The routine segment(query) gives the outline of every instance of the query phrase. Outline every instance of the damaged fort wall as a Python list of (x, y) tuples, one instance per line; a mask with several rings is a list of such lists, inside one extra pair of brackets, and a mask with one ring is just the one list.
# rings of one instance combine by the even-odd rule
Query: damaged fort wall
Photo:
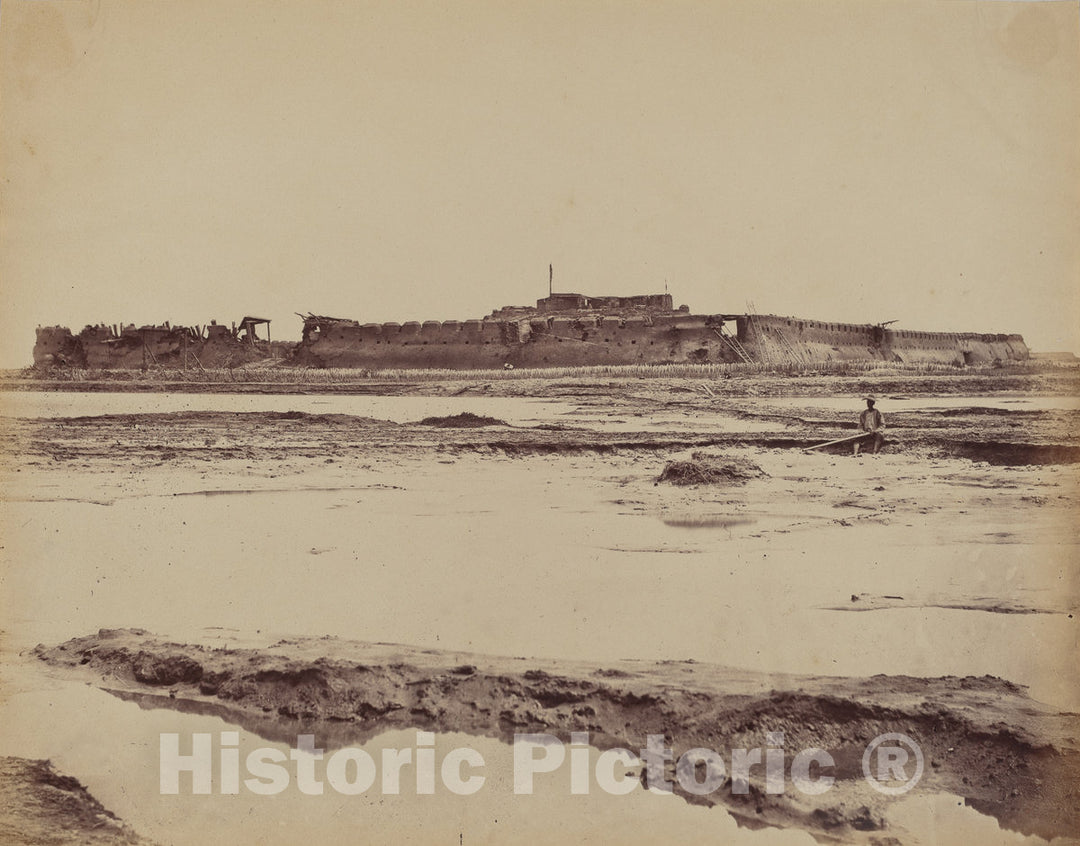
[(35, 366), (67, 365), (72, 366), (86, 366), (85, 355), (81, 345), (68, 327), (50, 326), (37, 328), (35, 345), (33, 351), (33, 359)]
[(886, 339), (889, 356), (887, 360), (905, 363), (943, 363), (957, 365), (964, 365), (964, 355), (961, 349), (956, 335), (947, 333), (934, 333), (905, 330), (887, 331)]
[(777, 361), (790, 361), (810, 363), (824, 363), (832, 361), (881, 360), (885, 358), (880, 341), (880, 330), (873, 326), (825, 322), (772, 315), (752, 315), (739, 322), (740, 340), (755, 359), (766, 362)]
[(982, 364), (1008, 360), (1022, 360), (1030, 357), (1030, 351), (1020, 334), (961, 334), (956, 336), (965, 364)]
[[(592, 365), (746, 362), (769, 364), (868, 361), (964, 365), (1028, 359), (1029, 353), (1021, 336), (893, 330), (880, 325), (834, 323), (773, 315), (692, 315), (684, 305), (675, 311), (667, 294), (624, 298), (593, 298), (561, 293), (542, 301), (545, 308), (505, 307), (486, 319), (373, 323), (303, 314), (302, 341), (288, 348), (288, 362), (304, 366), (379, 369), (479, 369), (509, 366), (535, 368)], [(35, 364), (139, 369), (149, 366), (230, 366), (275, 356), (269, 342), (256, 339), (253, 327), (269, 321), (245, 317), (239, 330), (214, 323), (204, 327), (143, 326), (89, 326), (77, 335), (62, 327), (39, 327), (34, 352)], [(550, 311), (569, 302), (581, 305), (575, 310)]]
[(306, 340), (299, 345), (293, 360), (306, 366), (335, 367), (394, 368), (406, 369), (432, 367), (459, 369), (501, 367), (509, 363), (517, 367), (550, 367), (589, 364), (642, 364), (696, 361), (700, 362), (737, 361), (704, 316), (676, 316), (651, 320), (642, 316), (535, 317), (510, 321), (474, 320), (405, 324), (389, 323), (360, 326), (335, 326), (306, 333)]
[(789, 361), (809, 363), (823, 363), (833, 361), (874, 360), (903, 363), (961, 365), (1026, 360), (1030, 354), (1022, 336), (892, 330), (880, 326), (824, 322), (771, 315), (749, 315), (738, 319), (738, 339), (755, 360), (766, 362)]
[(233, 366), (283, 355), (282, 347), (256, 338), (254, 326), (268, 321), (246, 317), (240, 328), (221, 325), (214, 322), (204, 327), (173, 326), (169, 324), (140, 326), (130, 325), (88, 325), (76, 335), (65, 327), (39, 327), (36, 331), (36, 341), (33, 353), (34, 364), (39, 367), (62, 366), (102, 369), (142, 369), (154, 366), (180, 367), (193, 366), (212, 367)]

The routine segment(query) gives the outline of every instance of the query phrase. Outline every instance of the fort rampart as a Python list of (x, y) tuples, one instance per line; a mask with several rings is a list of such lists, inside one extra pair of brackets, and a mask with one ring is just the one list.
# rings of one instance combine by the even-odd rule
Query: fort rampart
[[(35, 366), (61, 366), (112, 369), (139, 369), (154, 365), (205, 367), (233, 366), (255, 360), (292, 354), (294, 345), (270, 344), (268, 333), (269, 320), (245, 317), (239, 325), (226, 326), (215, 323), (199, 327), (173, 326), (168, 323), (138, 327), (134, 325), (88, 325), (76, 335), (64, 326), (37, 327), (33, 356)], [(256, 327), (266, 325), (266, 338), (260, 340)]]
[[(654, 364), (692, 362), (824, 363), (834, 361), (871, 361), (971, 365), (1028, 359), (1029, 353), (1021, 335), (925, 332), (890, 328), (885, 325), (833, 323), (773, 315), (734, 314), (694, 315), (684, 306), (674, 310), (669, 294), (632, 297), (588, 297), (577, 294), (554, 294), (531, 307), (503, 307), (484, 319), (388, 323), (369, 323), (307, 314), (299, 345), (275, 345), (283, 361), (314, 367), (351, 367), (372, 369), (542, 367), (614, 364)], [(270, 321), (246, 317), (239, 326), (176, 327), (168, 326), (89, 326), (77, 335), (62, 327), (38, 328), (34, 364), (124, 368), (146, 367), (152, 364), (221, 366), (273, 356), (269, 341), (257, 338), (255, 327)]]
[(893, 330), (881, 326), (832, 323), (771, 315), (698, 315), (675, 311), (634, 315), (570, 313), (520, 315), (515, 318), (415, 323), (360, 324), (348, 321), (309, 321), (295, 355), (297, 362), (313, 366), (384, 368), (434, 368), (547, 367), (601, 364), (653, 364), (683, 362), (709, 362), (820, 363), (832, 361), (863, 360), (963, 365), (1027, 359), (1029, 354), (1021, 336), (966, 333), (940, 333)]

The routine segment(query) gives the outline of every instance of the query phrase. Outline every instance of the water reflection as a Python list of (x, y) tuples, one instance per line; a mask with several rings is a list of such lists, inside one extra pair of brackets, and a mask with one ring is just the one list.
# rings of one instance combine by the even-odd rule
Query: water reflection
[(752, 525), (758, 522), (757, 518), (745, 517), (738, 517), (716, 514), (689, 514), (665, 515), (660, 518), (665, 525), (677, 528), (699, 529), (708, 528), (722, 528), (729, 529), (737, 526)]
[[(399, 781), (377, 778), (369, 790), (349, 796), (327, 786), (317, 795), (301, 791), (290, 751), (298, 748), (298, 736), (260, 725), (258, 734), (233, 717), (174, 701), (161, 708), (162, 697), (140, 700), (127, 694), (107, 696), (94, 687), (47, 677), (38, 666), (5, 660), (5, 695), (0, 701), (1, 724), (22, 726), (21, 732), (0, 734), (0, 754), (52, 760), (59, 771), (79, 779), (96, 798), (146, 838), (173, 846), (204, 846), (207, 842), (242, 844), (346, 843), (523, 843), (692, 842), (731, 846), (814, 845), (806, 831), (770, 829), (755, 832), (740, 828), (724, 808), (693, 806), (679, 797), (636, 789), (627, 796), (612, 796), (593, 785), (588, 795), (572, 795), (568, 767), (536, 777), (532, 795), (515, 795), (512, 746), (496, 740), (452, 733), (434, 734), (435, 790), (420, 794), (415, 755), (421, 739), (415, 730), (394, 731), (348, 742), (385, 770), (383, 752), (412, 752), (414, 757), (401, 768)], [(238, 731), (239, 766), (244, 780), (248, 754), (269, 749), (279, 754), (292, 780), (275, 795), (255, 795), (242, 780), (238, 793), (222, 794), (220, 772), (225, 736)], [(177, 734), (180, 754), (192, 752), (194, 733), (209, 734), (213, 745), (212, 792), (194, 795), (188, 772), (179, 773), (179, 793), (163, 795), (160, 786), (161, 734)], [(463, 748), (477, 751), (482, 759), (483, 785), (472, 795), (459, 795), (448, 788), (440, 769), (450, 751)], [(328, 752), (333, 747), (322, 726), (315, 733), (315, 746)], [(314, 771), (324, 782), (326, 759)]]

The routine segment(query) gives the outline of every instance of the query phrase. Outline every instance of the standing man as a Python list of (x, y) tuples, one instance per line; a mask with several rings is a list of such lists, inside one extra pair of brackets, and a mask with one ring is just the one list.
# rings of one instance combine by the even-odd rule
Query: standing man
[(855, 456), (859, 456), (860, 446), (863, 441), (872, 444), (872, 453), (877, 455), (884, 441), (883, 431), (885, 427), (883, 415), (875, 407), (875, 397), (865, 397), (867, 408), (859, 415), (859, 429), (867, 434), (867, 437), (855, 441), (853, 447)]

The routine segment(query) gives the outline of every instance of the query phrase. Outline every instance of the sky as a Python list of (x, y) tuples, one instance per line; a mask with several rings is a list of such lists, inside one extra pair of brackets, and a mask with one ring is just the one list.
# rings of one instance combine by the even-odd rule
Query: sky
[(299, 339), (302, 311), (370, 322), (470, 318), (546, 296), (551, 263), (556, 291), (627, 295), (667, 290), (697, 313), (753, 311), (857, 323), (898, 320), (896, 328), (1022, 333), (1035, 350), (1080, 350), (1080, 8), (1077, 2), (728, 0), (472, 0), (465, 2), (327, 0), (3, 0), (0, 17), (0, 368), (29, 365), (36, 325), (234, 322), (247, 313), (272, 319), (274, 339)]

